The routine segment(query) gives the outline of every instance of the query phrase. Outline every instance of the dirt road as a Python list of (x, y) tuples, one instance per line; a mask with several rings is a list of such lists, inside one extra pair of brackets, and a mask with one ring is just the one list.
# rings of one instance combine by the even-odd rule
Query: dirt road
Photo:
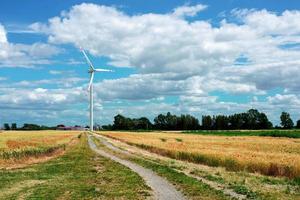
[[(88, 136), (88, 141), (90, 148), (100, 155), (106, 157), (115, 161), (129, 168), (133, 171), (135, 172), (143, 178), (148, 186), (152, 189), (154, 199), (161, 200), (182, 200), (186, 199), (180, 192), (176, 190), (174, 186), (169, 183), (168, 181), (154, 173), (154, 172), (130, 161), (122, 159), (105, 151), (98, 148), (95, 144), (92, 139), (93, 136), (89, 135)], [(96, 138), (105, 145), (107, 146), (110, 145), (99, 137)]]

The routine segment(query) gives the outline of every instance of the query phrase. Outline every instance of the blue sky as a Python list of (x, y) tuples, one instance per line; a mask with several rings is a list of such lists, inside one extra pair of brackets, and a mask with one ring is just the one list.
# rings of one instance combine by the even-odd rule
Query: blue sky
[(225, 0), (221, 3), (217, 1), (133, 1), (62, 1), (58, 0), (46, 1), (31, 0), (25, 1), (10, 0), (0, 2), (0, 123), (13, 122), (21, 124), (30, 122), (51, 125), (62, 123), (70, 125), (88, 123), (88, 98), (86, 89), (88, 81), (87, 66), (78, 46), (81, 46), (87, 51), (94, 65), (104, 68), (113, 69), (115, 73), (98, 73), (95, 78), (95, 121), (100, 124), (111, 123), (114, 115), (120, 113), (132, 117), (146, 116), (152, 119), (159, 113), (171, 111), (176, 114), (192, 114), (198, 117), (207, 114), (230, 114), (256, 108), (267, 113), (268, 117), (277, 125), (281, 111), (289, 111), (295, 122), (299, 119), (300, 97), (300, 82), (298, 78), (300, 74), (300, 24), (300, 3), (296, 1), (247, 1)]

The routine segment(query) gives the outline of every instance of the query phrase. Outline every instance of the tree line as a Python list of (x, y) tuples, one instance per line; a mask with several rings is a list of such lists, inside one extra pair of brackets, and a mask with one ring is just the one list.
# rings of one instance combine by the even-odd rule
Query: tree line
[[(197, 118), (193, 116), (188, 114), (184, 115), (174, 115), (169, 112), (166, 114), (160, 114), (155, 117), (152, 123), (149, 119), (145, 117), (137, 118), (130, 118), (119, 114), (114, 117), (113, 124), (105, 125), (100, 128), (108, 130), (229, 130), (248, 129), (252, 130), (263, 129), (280, 128), (285, 129), (300, 128), (300, 120), (297, 121), (295, 127), (289, 113), (283, 111), (280, 116), (281, 126), (272, 127), (274, 126), (268, 119), (266, 114), (255, 109), (251, 109), (246, 112), (229, 115), (206, 115), (202, 116), (201, 123)], [(33, 124), (25, 124), (21, 127), (18, 128), (16, 123), (9, 124), (5, 123), (3, 126), (4, 130), (53, 130), (57, 127), (50, 127), (41, 125)], [(99, 129), (99, 125), (95, 129)]]
[[(110, 130), (201, 130), (229, 130), (248, 129), (252, 130), (265, 129), (269, 129), (274, 128), (272, 123), (269, 120), (266, 114), (255, 109), (251, 109), (246, 112), (233, 114), (234, 115), (212, 115), (214, 116), (206, 115), (202, 116), (201, 125), (197, 118), (189, 114), (177, 116), (178, 115), (173, 115), (169, 112), (166, 114), (160, 114), (154, 118), (153, 124), (149, 119), (145, 117), (137, 118), (130, 118), (119, 114), (114, 117), (113, 125), (108, 125), (102, 126), (103, 129)], [(280, 127), (276, 126), (275, 128), (279, 128), (288, 129), (294, 128), (294, 124), (288, 112), (282, 112), (280, 117), (281, 125)], [(300, 120), (298, 120), (295, 128), (300, 128)]]
[(4, 130), (54, 130), (57, 128), (55, 127), (51, 127), (42, 125), (32, 124), (25, 123), (22, 127), (17, 127), (17, 124), (15, 123), (10, 124), (8, 123), (4, 123), (3, 126)]

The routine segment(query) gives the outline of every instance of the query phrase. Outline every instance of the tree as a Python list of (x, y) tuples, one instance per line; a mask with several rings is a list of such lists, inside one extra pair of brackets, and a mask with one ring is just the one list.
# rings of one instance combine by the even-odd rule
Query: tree
[(177, 128), (177, 119), (176, 115), (172, 115), (169, 111), (166, 116), (166, 120), (167, 130), (176, 130)]
[(273, 127), (273, 125), (268, 119), (265, 113), (260, 113), (258, 120), (259, 129), (269, 129)]
[(196, 130), (200, 128), (199, 121), (198, 119), (193, 116), (192, 116), (188, 114), (186, 115), (184, 115), (178, 116), (176, 121), (177, 121), (176, 129), (179, 130)]
[(289, 129), (293, 128), (294, 124), (291, 118), (290, 119), (290, 114), (286, 112), (282, 112), (280, 117), (281, 121), (281, 126), (285, 129)]
[[(41, 126), (40, 126), (36, 124), (24, 124), (22, 128), (22, 130), (42, 130)], [(47, 128), (42, 128), (45, 129)]]
[(207, 115), (208, 116), (202, 116), (202, 128), (205, 130), (211, 130), (213, 126), (213, 120), (212, 120), (211, 116)]
[(259, 114), (258, 110), (254, 109), (251, 109), (247, 111), (247, 123), (246, 125), (247, 129), (258, 129), (260, 128), (259, 124), (260, 112)]
[(300, 120), (298, 120), (296, 126), (296, 128), (300, 129)]
[(137, 127), (134, 128), (139, 129), (147, 130), (152, 129), (152, 124), (149, 119), (145, 117), (142, 117), (136, 120), (138, 121), (137, 126)]
[(5, 123), (4, 126), (4, 130), (10, 130), (10, 127), (8, 123)]
[(113, 130), (113, 126), (110, 124), (106, 125), (104, 125), (103, 124), (102, 129), (107, 130)]
[(228, 123), (229, 129), (241, 129), (244, 123), (243, 119), (242, 118), (242, 114), (233, 114), (235, 115), (230, 115), (229, 118), (229, 125)]
[(17, 130), (17, 124), (16, 123), (12, 123), (11, 128), (11, 130)]
[(119, 114), (114, 117), (114, 121), (113, 128), (116, 129), (124, 129), (124, 128), (126, 124), (126, 118), (123, 116)]
[(132, 119), (128, 118), (125, 117), (119, 114), (118, 115), (114, 117), (114, 123), (113, 128), (117, 130), (130, 130), (134, 129), (134, 124)]
[(167, 127), (166, 116), (162, 114), (160, 114), (156, 117), (155, 117), (154, 121), (154, 125), (156, 129), (163, 130), (165, 130)]
[(224, 115), (218, 115), (216, 116), (214, 122), (215, 120), (215, 129), (221, 130), (225, 130), (228, 129), (229, 121), (228, 117)]

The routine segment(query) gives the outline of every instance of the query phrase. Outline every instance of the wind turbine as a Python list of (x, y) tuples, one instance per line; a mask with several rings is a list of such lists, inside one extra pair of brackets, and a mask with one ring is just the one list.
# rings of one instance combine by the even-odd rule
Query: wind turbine
[(88, 91), (90, 92), (90, 131), (93, 131), (93, 124), (94, 126), (93, 117), (94, 119), (93, 112), (93, 85), (94, 73), (97, 72), (114, 72), (111, 70), (98, 68), (94, 68), (93, 64), (92, 63), (85, 52), (84, 49), (80, 48), (80, 49), (84, 56), (86, 60), (89, 67), (88, 73), (90, 74), (90, 79), (88, 87)]

